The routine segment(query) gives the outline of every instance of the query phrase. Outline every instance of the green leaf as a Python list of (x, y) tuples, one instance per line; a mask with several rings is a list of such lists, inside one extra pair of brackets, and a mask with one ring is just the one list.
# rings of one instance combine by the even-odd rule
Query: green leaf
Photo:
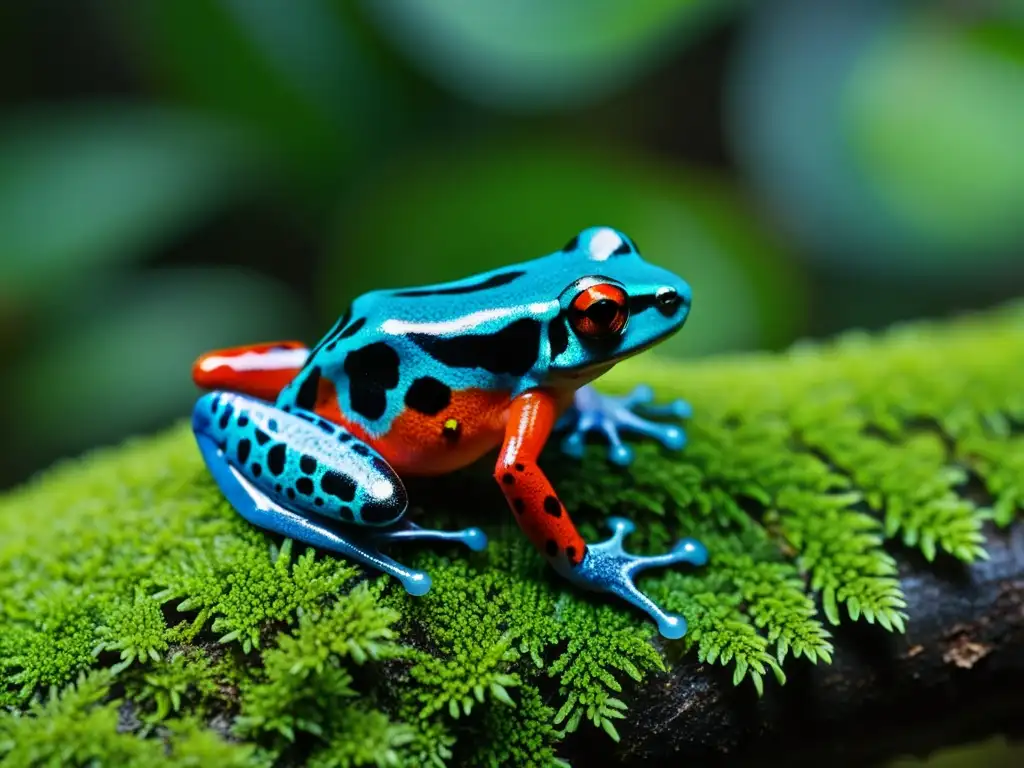
[[(1024, 235), (1020, 204), (1024, 196), (1024, 153), (1018, 151), (1024, 124), (1024, 24), (1011, 16), (1011, 3), (996, 3), (977, 20), (966, 9), (939, 3), (837, 3), (785, 2), (759, 5), (741, 43), (732, 77), (729, 119), (736, 155), (761, 198), (771, 201), (773, 212), (803, 244), (801, 253), (885, 280), (913, 281), (927, 275), (956, 275), (958, 279), (981, 282), (1016, 262)], [(914, 300), (897, 294), (880, 300)]]
[(155, 109), (108, 106), (104, 107), (40, 109), (8, 121), (0, 131), (0, 293), (9, 300), (27, 301), (74, 282), (88, 269), (140, 257), (234, 197), (250, 191), (259, 177), (260, 162), (238, 135), (215, 123), (188, 115)]
[(403, 123), (393, 108), (399, 99), (394, 80), (387, 74), (370, 47), (330, 0), (306, 0), (300, 3), (253, 3), (242, 0), (153, 0), (143, 3), (124, 0), (116, 6), (118, 23), (127, 44), (136, 47), (143, 69), (162, 83), (169, 83), (180, 99), (243, 126), (283, 163), (283, 168), (303, 182), (331, 187), (338, 182), (347, 162), (366, 141), (379, 140)]
[(738, 4), (729, 0), (635, 0), (625, 3), (614, 0), (521, 0), (515, 3), (481, 3), (470, 0), (434, 0), (428, 4), (411, 0), (370, 0), (362, 5), (384, 34), (388, 35), (415, 63), (438, 82), (470, 100), (497, 107), (521, 109), (569, 109), (614, 92), (678, 50), (681, 43), (713, 15), (720, 15)]
[(605, 718), (601, 720), (600, 725), (603, 730), (611, 737), (613, 741), (618, 742), (620, 741), (620, 737), (614, 725), (610, 719)]
[[(934, 249), (962, 270), (978, 270), (980, 258), (998, 260), (1007, 248), (1024, 239), (1024, 222), (1019, 215), (1024, 194), (1024, 153), (1017, 150), (1024, 128), (1024, 26), (1001, 25), (1014, 39), (1018, 59), (998, 55), (984, 48), (979, 40), (971, 37), (970, 25), (925, 13), (887, 30), (855, 72), (848, 102), (852, 124), (849, 132), (860, 167), (887, 211), (923, 244), (923, 249)], [(906, 93), (914, 93), (913, 109), (906, 108)]]

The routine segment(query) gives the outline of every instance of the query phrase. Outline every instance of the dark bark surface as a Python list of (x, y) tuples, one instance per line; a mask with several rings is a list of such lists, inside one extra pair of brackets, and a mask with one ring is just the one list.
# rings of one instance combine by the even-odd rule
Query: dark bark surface
[(612, 751), (603, 740), (579, 738), (564, 751), (574, 765), (717, 765), (862, 766), (903, 755), (921, 755), (1002, 732), (1016, 738), (1024, 735), (1024, 524), (1018, 523), (1006, 531), (987, 530), (989, 560), (965, 567), (940, 556), (934, 564), (902, 548), (894, 548), (911, 618), (905, 635), (890, 633), (875, 625), (846, 623), (834, 631), (834, 664), (828, 665), (786, 659), (787, 683), (780, 687), (769, 674), (764, 697), (759, 700), (749, 681), (733, 688), (730, 675), (718, 666), (680, 663), (668, 674), (653, 678), (631, 698), (629, 718), (620, 727), (621, 743)]

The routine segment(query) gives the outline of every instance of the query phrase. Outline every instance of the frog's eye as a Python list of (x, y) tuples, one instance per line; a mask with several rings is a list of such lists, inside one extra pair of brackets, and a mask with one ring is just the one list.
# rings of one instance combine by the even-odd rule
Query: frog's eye
[(598, 283), (582, 290), (573, 299), (570, 305), (568, 315), (569, 321), (574, 331), (581, 336), (594, 339), (606, 339), (622, 334), (629, 317), (628, 295), (621, 287), (608, 283)]

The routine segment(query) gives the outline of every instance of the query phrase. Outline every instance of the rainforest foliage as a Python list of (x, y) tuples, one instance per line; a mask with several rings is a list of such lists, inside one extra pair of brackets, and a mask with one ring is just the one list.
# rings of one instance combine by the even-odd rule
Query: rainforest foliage
[(642, 444), (629, 471), (610, 467), (599, 444), (578, 464), (549, 451), (541, 459), (586, 538), (604, 537), (607, 516), (625, 514), (639, 523), (626, 545), (633, 551), (661, 551), (682, 534), (702, 538), (713, 555), (707, 568), (650, 572), (641, 585), (667, 607), (688, 617), (691, 629), (682, 641), (663, 642), (642, 617), (620, 605), (575, 591), (552, 575), (512, 522), (487, 467), (476, 466), (445, 479), (410, 485), (414, 519), (442, 525), (478, 524), (492, 536), (486, 552), (412, 547), (398, 553), (435, 577), (432, 591), (412, 599), (393, 581), (253, 528), (232, 511), (208, 476), (186, 425), (57, 466), (0, 500), (0, 757), (6, 765), (173, 765), (448, 766), (557, 765), (565, 734), (591, 728), (598, 738), (616, 739), (638, 684), (688, 653), (727, 672), (754, 697), (794, 665), (831, 662), (830, 628), (843, 621), (869, 622), (880, 631), (902, 632), (909, 621), (886, 539), (919, 549), (928, 560), (984, 558), (983, 522), (1009, 525), (1024, 504), (1024, 340), (1024, 305), (984, 316), (897, 328), (877, 337), (853, 333), (827, 345), (803, 345), (781, 355), (752, 355), (681, 364), (646, 355), (601, 379), (604, 390), (624, 392), (643, 379), (661, 398), (686, 397), (694, 406), (689, 445), (680, 455)]

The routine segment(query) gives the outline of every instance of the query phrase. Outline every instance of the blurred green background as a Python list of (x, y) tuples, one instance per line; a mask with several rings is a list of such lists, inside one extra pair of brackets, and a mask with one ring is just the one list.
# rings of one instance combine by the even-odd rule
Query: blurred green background
[(185, 418), (195, 395), (188, 373), (195, 355), (222, 345), (288, 338), (315, 340), (354, 296), (366, 290), (450, 279), (550, 252), (585, 225), (608, 224), (630, 232), (649, 259), (680, 272), (695, 288), (694, 312), (685, 330), (656, 354), (690, 356), (748, 349), (779, 349), (799, 338), (990, 306), (1024, 291), (1024, 3), (779, 0), (521, 0), (501, 3), (460, 0), (34, 0), (0, 6), (0, 350), (2, 371), (0, 487), (15, 483), (59, 457)]

